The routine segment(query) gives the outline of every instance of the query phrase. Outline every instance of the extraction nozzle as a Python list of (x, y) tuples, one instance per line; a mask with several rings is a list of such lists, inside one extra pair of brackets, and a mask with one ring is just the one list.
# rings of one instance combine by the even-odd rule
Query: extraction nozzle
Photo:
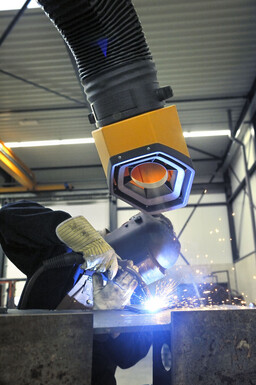
[(194, 177), (194, 171), (175, 106), (170, 106), (145, 113), (101, 128), (92, 132), (105, 173), (107, 177), (110, 190), (112, 194), (143, 211), (154, 214), (186, 206)]

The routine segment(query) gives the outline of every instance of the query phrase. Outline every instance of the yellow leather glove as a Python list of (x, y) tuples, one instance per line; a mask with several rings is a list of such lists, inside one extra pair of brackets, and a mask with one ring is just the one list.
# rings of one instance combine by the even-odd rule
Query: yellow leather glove
[(116, 275), (118, 268), (117, 255), (113, 249), (83, 216), (79, 216), (70, 218), (58, 225), (56, 229), (56, 234), (60, 240), (74, 251), (83, 253), (85, 262), (81, 267), (88, 270), (95, 270), (99, 272), (104, 272), (108, 271), (108, 278), (112, 280)]

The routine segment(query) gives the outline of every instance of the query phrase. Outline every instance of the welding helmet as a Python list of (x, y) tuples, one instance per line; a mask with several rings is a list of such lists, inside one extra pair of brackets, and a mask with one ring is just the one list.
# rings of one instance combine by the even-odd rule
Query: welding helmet
[(165, 274), (166, 270), (170, 268), (174, 265), (178, 258), (180, 250), (180, 243), (175, 234), (171, 221), (163, 215), (151, 215), (141, 212), (132, 217), (120, 227), (112, 232), (106, 235), (105, 239), (114, 249), (117, 254), (123, 259), (128, 259), (133, 261), (134, 265), (136, 265), (143, 280), (148, 285), (162, 278)]

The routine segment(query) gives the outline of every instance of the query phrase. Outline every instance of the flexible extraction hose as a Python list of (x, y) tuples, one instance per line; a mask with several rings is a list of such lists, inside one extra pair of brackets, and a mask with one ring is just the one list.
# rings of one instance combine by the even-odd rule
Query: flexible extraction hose
[(91, 121), (100, 127), (153, 110), (158, 109), (164, 106), (164, 100), (172, 95), (170, 87), (159, 88), (155, 67), (136, 12), (130, 0), (38, 0), (45, 12), (57, 28), (72, 52), (76, 61), (83, 86), (92, 110)]

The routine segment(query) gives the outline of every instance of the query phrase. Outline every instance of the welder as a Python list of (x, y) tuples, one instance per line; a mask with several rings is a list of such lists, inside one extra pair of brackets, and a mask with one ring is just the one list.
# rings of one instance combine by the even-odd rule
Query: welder
[[(121, 308), (128, 303), (138, 285), (136, 277), (137, 271), (132, 275), (133, 261), (127, 261), (127, 269), (118, 267), (119, 257), (114, 250), (83, 216), (73, 217), (63, 211), (54, 211), (35, 202), (21, 201), (4, 205), (0, 211), (0, 242), (6, 255), (28, 278), (27, 282), (21, 297), (19, 308), (26, 309), (79, 309), (83, 308), (92, 309), (108, 309)], [(114, 375), (117, 366), (124, 368), (131, 367), (147, 354), (151, 344), (151, 333), (123, 333), (119, 335), (105, 335), (103, 339), (94, 338), (92, 370), (92, 384), (97, 385), (102, 384), (111, 385), (116, 383)], [(67, 254), (68, 248), (78, 253), (81, 258), (80, 263), (63, 264), (44, 270), (33, 279), (44, 263)], [(172, 264), (177, 259), (179, 251), (179, 242), (173, 235), (172, 225), (169, 233), (173, 246)], [(122, 227), (120, 234), (123, 249), (129, 250), (130, 238), (126, 238), (129, 242), (124, 246), (125, 239)], [(117, 236), (112, 239), (119, 249)], [(134, 223), (138, 224), (137, 217), (135, 222), (131, 221), (131, 229)], [(148, 255), (146, 242), (144, 254)], [(81, 287), (84, 294), (81, 300)], [(158, 237), (160, 243), (164, 238)], [(140, 240), (137, 247), (141, 249)], [(93, 285), (93, 296), (90, 291)], [(124, 225), (125, 230), (128, 225)]]

